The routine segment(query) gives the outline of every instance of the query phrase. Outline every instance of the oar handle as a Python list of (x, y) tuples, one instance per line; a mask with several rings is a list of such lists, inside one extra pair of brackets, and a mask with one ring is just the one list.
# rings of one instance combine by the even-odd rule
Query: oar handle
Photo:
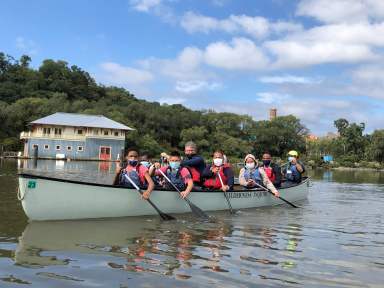
[(223, 189), (224, 195), (225, 197), (230, 210), (231, 215), (232, 214), (234, 213), (232, 207), (232, 206), (230, 202), (229, 198), (226, 192), (222, 178), (220, 174), (220, 172), (217, 173), (218, 176)]
[(158, 170), (163, 177), (172, 185), (174, 189), (180, 193), (182, 192), (177, 188), (177, 187), (166, 175), (161, 169), (158, 169)]
[(134, 188), (142, 194), (143, 194), (143, 192), (131, 178), (125, 173), (123, 173), (123, 176), (132, 184)]

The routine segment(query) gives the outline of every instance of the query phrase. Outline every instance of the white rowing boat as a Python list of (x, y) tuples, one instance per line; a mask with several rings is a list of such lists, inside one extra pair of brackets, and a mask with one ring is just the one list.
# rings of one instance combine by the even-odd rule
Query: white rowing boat
[[(54, 220), (77, 219), (156, 215), (156, 210), (146, 201), (142, 199), (136, 190), (112, 185), (80, 182), (72, 180), (60, 179), (29, 174), (19, 174), (19, 188), (18, 197), (26, 214), (30, 220)], [(279, 205), (284, 203), (263, 189), (247, 190), (237, 187), (239, 190), (227, 192), (233, 209), (241, 209)], [(154, 190), (151, 195), (150, 200), (164, 213), (187, 213), (191, 211), (189, 206), (179, 195), (176, 191)], [(188, 198), (197, 206), (205, 211), (228, 210), (228, 204), (222, 191), (192, 191)], [(303, 200), (307, 198), (309, 188), (309, 179), (305, 178), (299, 185), (279, 189), (281, 196), (291, 202)]]

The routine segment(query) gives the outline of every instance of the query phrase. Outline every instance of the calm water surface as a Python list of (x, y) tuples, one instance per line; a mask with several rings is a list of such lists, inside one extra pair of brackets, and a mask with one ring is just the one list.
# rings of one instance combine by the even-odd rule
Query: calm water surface
[[(12, 160), (0, 161), (0, 287), (384, 287), (384, 219), (383, 215), (384, 199), (384, 173), (347, 171), (311, 171), (313, 185), (307, 201), (300, 203), (302, 209), (293, 209), (284, 205), (272, 208), (243, 210), (233, 216), (226, 212), (210, 213), (216, 217), (216, 223), (202, 223), (189, 214), (177, 216), (177, 221), (163, 222), (157, 217), (125, 218), (102, 220), (43, 222), (28, 222), (16, 197), (17, 181), (17, 162)], [(114, 166), (108, 163), (39, 161), (20, 163), (26, 171), (59, 177), (104, 183), (112, 181)]]

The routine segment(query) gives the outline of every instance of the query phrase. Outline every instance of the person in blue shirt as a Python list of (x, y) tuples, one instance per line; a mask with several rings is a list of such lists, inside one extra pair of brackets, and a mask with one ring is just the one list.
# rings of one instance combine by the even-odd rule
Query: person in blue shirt
[(190, 141), (185, 144), (185, 157), (179, 166), (188, 168), (192, 176), (192, 180), (193, 180), (195, 186), (201, 186), (201, 176), (204, 170), (206, 165), (204, 159), (199, 155), (197, 155), (197, 147), (195, 143), (191, 141)]
[(301, 182), (302, 178), (302, 174), (305, 172), (305, 168), (302, 162), (298, 160), (298, 152), (294, 150), (292, 150), (288, 152), (288, 162), (286, 167), (283, 171), (283, 174), (285, 178), (285, 186), (290, 186), (295, 185)]

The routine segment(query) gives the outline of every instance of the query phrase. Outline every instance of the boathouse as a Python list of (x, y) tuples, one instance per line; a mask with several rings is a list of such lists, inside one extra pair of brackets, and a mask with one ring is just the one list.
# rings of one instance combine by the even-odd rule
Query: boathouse
[(20, 137), (24, 143), (24, 157), (31, 157), (59, 159), (98, 160), (116, 160), (121, 152), (125, 145), (125, 137), (127, 132), (134, 129), (100, 115), (90, 115), (58, 112), (29, 123), (29, 131), (21, 133)]

